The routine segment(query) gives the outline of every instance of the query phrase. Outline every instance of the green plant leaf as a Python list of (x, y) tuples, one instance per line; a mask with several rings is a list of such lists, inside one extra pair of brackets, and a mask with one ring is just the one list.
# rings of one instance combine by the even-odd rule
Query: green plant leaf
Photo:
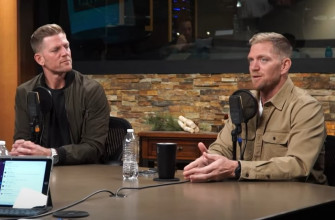
[(174, 118), (169, 114), (158, 114), (156, 115), (151, 115), (146, 119), (146, 123), (151, 125), (153, 131), (182, 131), (182, 129), (179, 125), (177, 121), (178, 120)]

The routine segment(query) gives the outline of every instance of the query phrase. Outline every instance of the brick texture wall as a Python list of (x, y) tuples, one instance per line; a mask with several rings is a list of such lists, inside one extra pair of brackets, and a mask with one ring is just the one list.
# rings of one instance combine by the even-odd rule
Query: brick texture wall
[[(180, 115), (191, 119), (198, 124), (201, 131), (210, 131), (214, 128), (224, 123), (224, 115), (229, 112), (228, 98), (236, 89), (252, 89), (249, 74), (240, 73), (236, 74), (223, 73), (221, 74), (119, 74), (97, 75), (91, 75), (89, 76), (102, 84), (104, 88), (111, 107), (111, 115), (124, 118), (130, 121), (136, 132), (150, 130), (151, 126), (146, 123), (146, 120), (149, 115), (161, 113), (168, 113), (176, 118)], [(307, 73), (295, 73), (289, 75), (297, 86), (305, 89), (313, 96), (323, 104), (328, 134), (335, 135), (335, 74)]]

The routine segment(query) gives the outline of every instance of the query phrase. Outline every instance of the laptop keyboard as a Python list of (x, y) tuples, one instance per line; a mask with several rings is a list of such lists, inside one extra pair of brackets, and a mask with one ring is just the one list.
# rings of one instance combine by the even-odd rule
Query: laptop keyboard
[(47, 209), (42, 209), (44, 208), (38, 209), (29, 209), (11, 208), (0, 208), (0, 216), (11, 216), (16, 217), (31, 216), (38, 215), (47, 211)]

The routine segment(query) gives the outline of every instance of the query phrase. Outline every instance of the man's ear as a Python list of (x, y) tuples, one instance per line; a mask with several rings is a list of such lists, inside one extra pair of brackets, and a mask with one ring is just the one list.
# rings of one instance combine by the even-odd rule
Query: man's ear
[(281, 69), (282, 72), (287, 73), (289, 70), (292, 64), (292, 62), (290, 58), (285, 58), (284, 60), (283, 58)]
[(34, 57), (35, 61), (40, 65), (43, 66), (44, 64), (44, 60), (43, 56), (40, 55), (42, 54), (36, 53), (35, 52)]

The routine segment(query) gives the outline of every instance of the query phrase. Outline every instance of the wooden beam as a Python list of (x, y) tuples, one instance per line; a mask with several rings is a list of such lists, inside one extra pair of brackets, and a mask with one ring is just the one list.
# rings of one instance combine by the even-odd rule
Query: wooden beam
[(15, 92), (18, 82), (18, 49), (17, 32), (18, 28), (17, 21), (17, 1), (0, 0), (0, 30), (1, 34), (0, 49), (0, 114), (0, 139), (6, 141), (6, 146), (10, 150), (13, 142), (14, 126), (14, 106)]

